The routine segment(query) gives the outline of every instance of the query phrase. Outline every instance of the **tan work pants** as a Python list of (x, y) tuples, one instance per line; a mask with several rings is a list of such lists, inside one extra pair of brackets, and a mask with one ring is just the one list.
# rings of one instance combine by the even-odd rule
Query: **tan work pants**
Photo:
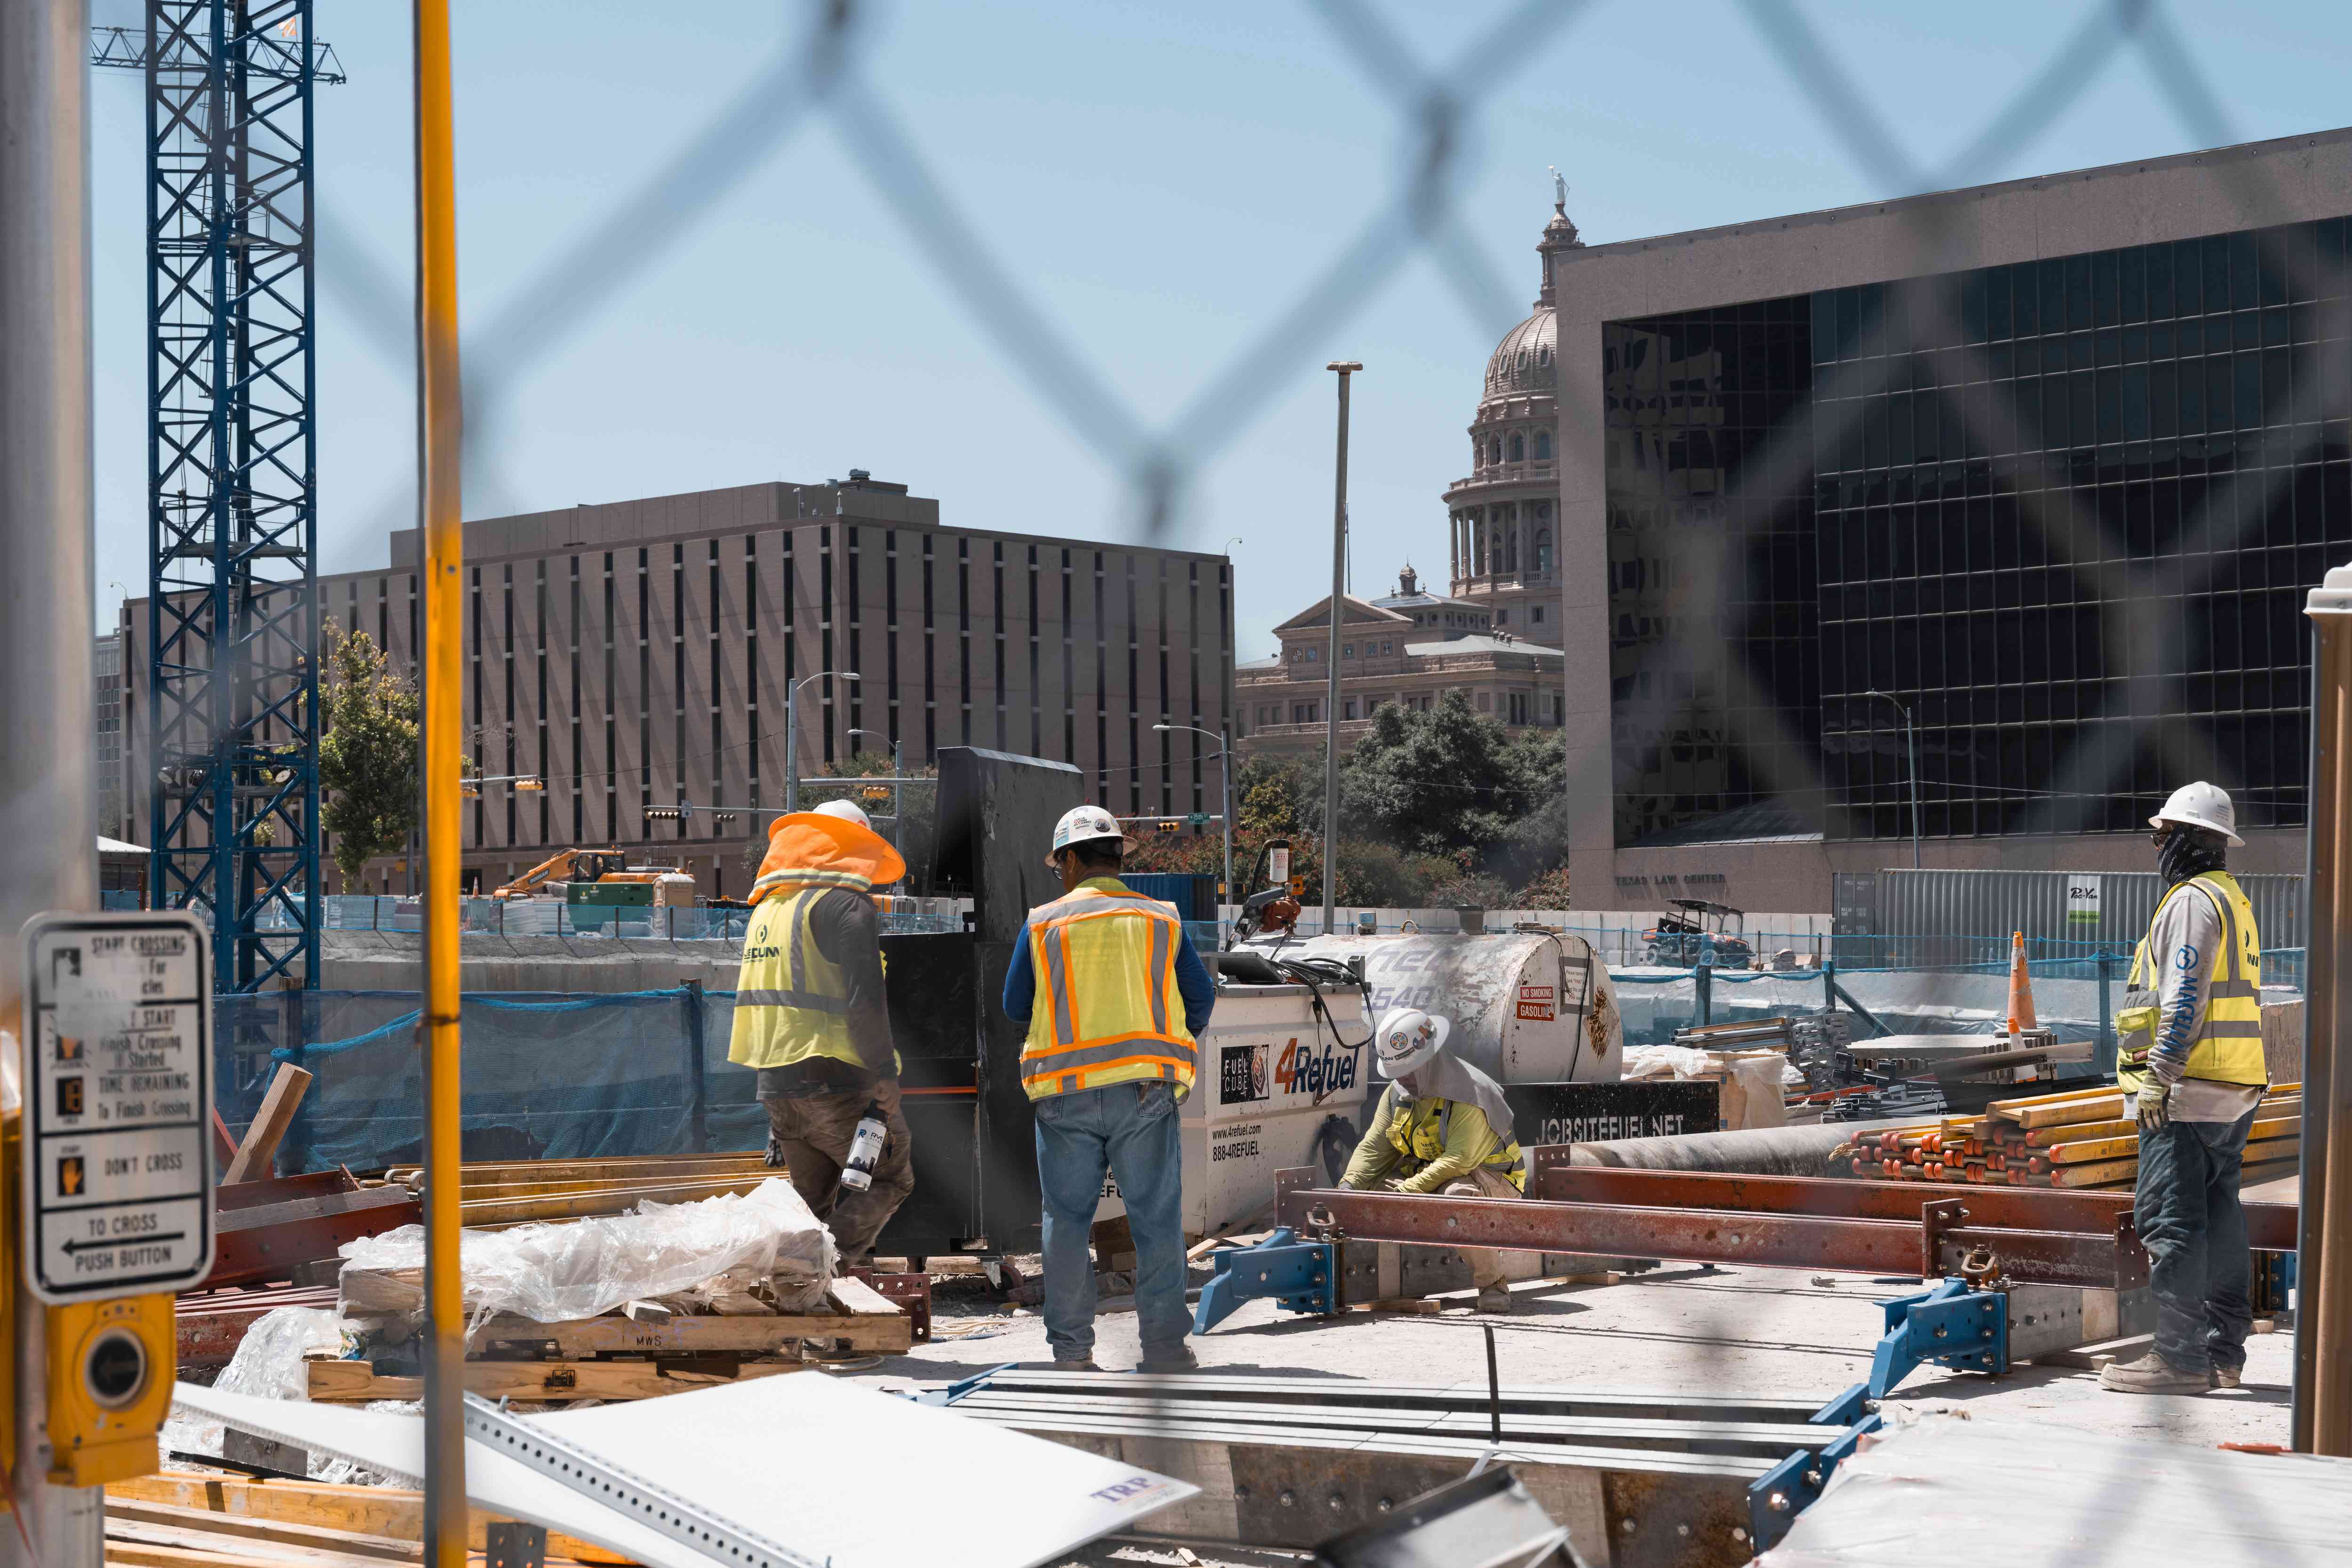
[[(844, 1268), (869, 1254), (880, 1231), (914, 1189), (910, 1131), (902, 1113), (899, 1085), (895, 1080), (879, 1082), (866, 1091), (764, 1100), (772, 1135), (782, 1148), (792, 1184), (818, 1219), (828, 1224)], [(889, 1131), (870, 1186), (862, 1191), (841, 1187), (839, 1179), (863, 1112), (869, 1101), (881, 1106)]]
[[(1450, 1197), (1520, 1199), (1525, 1196), (1499, 1169), (1482, 1166), (1446, 1185), (1441, 1191)], [(1504, 1284), (1507, 1279), (1496, 1249), (1464, 1247), (1458, 1249), (1473, 1273), (1474, 1282), (1480, 1288)]]

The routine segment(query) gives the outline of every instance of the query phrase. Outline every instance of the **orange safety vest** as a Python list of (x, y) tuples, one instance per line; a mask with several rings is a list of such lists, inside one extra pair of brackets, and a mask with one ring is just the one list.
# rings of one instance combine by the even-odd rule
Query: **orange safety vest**
[(1091, 878), (1060, 899), (1031, 911), (1024, 932), (1036, 976), (1036, 998), (1021, 1061), (1024, 1087), (1033, 1100), (1133, 1081), (1175, 1082), (1180, 1098), (1189, 1093), (1196, 1077), (1197, 1048), (1185, 1022), (1174, 971), (1178, 945), (1186, 939), (1173, 906), (1133, 893), (1115, 877)]

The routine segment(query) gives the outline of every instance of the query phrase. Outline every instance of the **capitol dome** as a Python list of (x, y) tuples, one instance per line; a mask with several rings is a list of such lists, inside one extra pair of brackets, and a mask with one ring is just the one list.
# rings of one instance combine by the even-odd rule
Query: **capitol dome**
[(1486, 368), (1483, 402), (1498, 397), (1538, 392), (1556, 392), (1556, 310), (1550, 304), (1541, 304), (1534, 314), (1507, 332), (1493, 353)]
[(1555, 215), (1547, 225), (1538, 247), (1542, 265), (1542, 285), (1531, 315), (1506, 334), (1490, 357), (1486, 374), (1480, 409), (1496, 400), (1532, 394), (1549, 395), (1556, 393), (1557, 319), (1551, 279), (1551, 255), (1559, 250), (1582, 247), (1576, 226), (1564, 213), (1565, 193), (1555, 203)]

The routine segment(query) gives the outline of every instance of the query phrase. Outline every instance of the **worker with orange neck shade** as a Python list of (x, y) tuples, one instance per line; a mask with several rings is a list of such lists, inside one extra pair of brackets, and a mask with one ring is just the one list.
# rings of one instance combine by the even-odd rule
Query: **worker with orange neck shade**
[[(758, 1095), (769, 1115), (768, 1165), (786, 1166), (795, 1189), (831, 1230), (845, 1266), (869, 1253), (879, 1232), (913, 1190), (911, 1136), (900, 1105), (899, 1070), (885, 1000), (879, 915), (872, 894), (906, 875), (898, 851), (873, 831), (856, 805), (838, 801), (777, 819), (752, 893), (754, 906), (744, 942), (729, 1060), (758, 1072)], [(879, 1152), (859, 1145), (859, 1127), (869, 1123), (883, 1132)]]

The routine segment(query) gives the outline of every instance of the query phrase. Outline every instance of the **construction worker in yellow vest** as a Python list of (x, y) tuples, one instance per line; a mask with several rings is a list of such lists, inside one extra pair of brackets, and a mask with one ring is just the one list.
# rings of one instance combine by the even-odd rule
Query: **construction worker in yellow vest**
[(1181, 1373), (1199, 1365), (1188, 1344), (1178, 1106), (1195, 1082), (1197, 1034), (1209, 1023), (1216, 989), (1172, 905), (1138, 894), (1118, 879), (1126, 841), (1116, 820), (1099, 807), (1081, 806), (1063, 815), (1045, 862), (1062, 878), (1063, 897), (1031, 910), (1008, 969), (1002, 1004), (1010, 1019), (1028, 1027), (1020, 1069), (1034, 1108), (1043, 1217), (1044, 1317), (1055, 1365), (1094, 1370), (1095, 1272), (1088, 1247), (1107, 1171), (1115, 1177), (1134, 1239), (1136, 1319), (1144, 1373)]
[[(878, 911), (870, 893), (905, 876), (904, 860), (850, 801), (835, 801), (777, 819), (757, 878), (738, 983), (729, 1061), (758, 1071), (757, 1093), (768, 1114), (767, 1164), (787, 1167), (793, 1187), (832, 1232), (844, 1266), (861, 1259), (914, 1187), (910, 1134), (900, 1106), (899, 1072), (885, 998)], [(887, 1131), (871, 1173), (855, 1169), (845, 1183), (858, 1127), (871, 1114)]]
[[(1479, 1197), (1524, 1197), (1527, 1162), (1515, 1138), (1513, 1118), (1500, 1084), (1471, 1064), (1444, 1052), (1451, 1020), (1413, 1009), (1394, 1009), (1383, 1017), (1373, 1036), (1380, 1072), (1393, 1081), (1384, 1092), (1341, 1180), (1342, 1187)], [(1509, 1313), (1513, 1301), (1498, 1256), (1492, 1249), (1464, 1248), (1484, 1312)]]
[(2225, 868), (2228, 848), (2241, 845), (2230, 796), (2201, 780), (2177, 789), (2150, 821), (2165, 889), (2147, 934), (2137, 949), (2118, 1019), (2118, 1081), (2137, 1118), (2140, 1141), (2134, 1221), (2148, 1257), (2157, 1318), (2152, 1349), (2138, 1360), (2105, 1368), (2102, 1387), (2129, 1393), (2195, 1393), (2239, 1386), (2251, 1321), (2249, 1240), (2239, 1193), (2242, 1160), (2257, 1107), (2268, 1085), (2260, 1013), (2260, 939), (2252, 905)]

